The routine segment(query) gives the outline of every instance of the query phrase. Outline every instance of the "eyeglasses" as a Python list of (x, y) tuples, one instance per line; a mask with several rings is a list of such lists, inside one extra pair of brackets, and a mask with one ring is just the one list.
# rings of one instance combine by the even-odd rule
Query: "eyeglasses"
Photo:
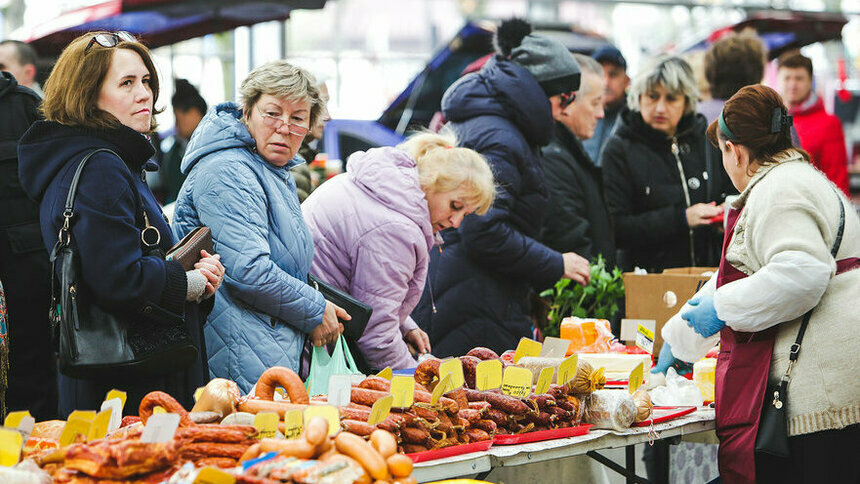
[(100, 33), (93, 36), (85, 50), (85, 54), (89, 51), (92, 46), (96, 43), (105, 48), (112, 48), (122, 42), (135, 42), (137, 41), (131, 33), (124, 31), (119, 31), (112, 33)]
[(288, 123), (279, 117), (278, 117), (265, 113), (258, 107), (257, 109), (261, 116), (265, 125), (277, 131), (284, 125), (287, 124), (289, 133), (296, 136), (306, 136), (310, 130), (310, 128), (292, 123)]
[(560, 96), (561, 100), (560, 107), (563, 109), (570, 105), (571, 103), (575, 101), (576, 97), (576, 93), (577, 92), (573, 91), (568, 93), (561, 93)]

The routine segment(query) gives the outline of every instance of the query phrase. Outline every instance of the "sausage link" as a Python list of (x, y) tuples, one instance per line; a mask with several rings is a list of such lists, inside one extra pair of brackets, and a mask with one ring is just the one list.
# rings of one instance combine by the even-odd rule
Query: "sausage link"
[(188, 440), (190, 442), (242, 443), (248, 441), (254, 438), (258, 432), (256, 428), (252, 426), (243, 426), (239, 425), (231, 426), (202, 424), (191, 427), (180, 428), (176, 433), (176, 438)]
[(557, 405), (556, 399), (552, 395), (546, 394), (532, 394), (528, 399), (533, 400), (540, 410), (547, 411), (551, 408)]
[(381, 391), (386, 392), (386, 393), (390, 392), (391, 385), (390, 381), (378, 376), (369, 376), (357, 385), (358, 387), (366, 389)]
[(470, 425), (474, 424), (481, 419), (481, 412), (477, 410), (467, 409), (461, 409), (457, 414), (457, 416), (468, 421)]
[(340, 422), (342, 429), (346, 431), (350, 432), (363, 437), (369, 436), (372, 432), (376, 430), (376, 426), (373, 426), (364, 421), (345, 419)]
[(443, 361), (437, 358), (429, 358), (419, 363), (414, 375), (416, 382), (417, 382), (423, 385), (428, 385), (439, 376), (439, 367)]
[(468, 401), (465, 396), (465, 389), (461, 387), (444, 394), (444, 396), (453, 400), (457, 403), (459, 409), (468, 408)]
[(488, 432), (478, 428), (467, 428), (465, 433), (469, 440), (469, 442), (477, 442), (489, 440), (491, 438)]
[(236, 466), (238, 461), (236, 459), (225, 457), (210, 457), (204, 458), (195, 462), (196, 467), (212, 467), (226, 469), (232, 468)]
[(481, 360), (486, 360), (499, 359), (499, 355), (491, 349), (484, 347), (475, 347), (466, 354), (466, 356), (472, 356), (477, 358)]
[(412, 427), (406, 427), (400, 430), (400, 438), (402, 442), (412, 444), (425, 444), (430, 436), (429, 432), (425, 429)]
[(234, 459), (239, 459), (252, 444), (213, 443), (207, 442), (198, 442), (183, 445), (180, 449), (180, 457), (193, 460), (210, 457), (226, 457)]
[(543, 411), (536, 414), (532, 413), (527, 416), (526, 421), (535, 424), (535, 426), (544, 426), (549, 427), (555, 422), (556, 418), (555, 416)]
[(180, 427), (194, 426), (195, 425), (188, 415), (188, 413), (173, 397), (166, 393), (161, 391), (154, 391), (149, 393), (141, 400), (139, 408), (139, 415), (144, 425), (151, 416), (155, 406), (160, 406), (165, 409), (168, 413), (175, 413), (180, 415)]
[(309, 404), (309, 398), (306, 390), (299, 376), (293, 371), (287, 367), (276, 366), (268, 369), (263, 372), (257, 382), (255, 392), (255, 396), (264, 400), (273, 400), (276, 386), (284, 387), (289, 397), (291, 403), (298, 404)]
[(388, 395), (390, 393), (381, 391), (362, 388), (355, 386), (351, 387), (351, 401), (354, 403), (371, 407), (378, 400)]
[(480, 429), (490, 434), (495, 434), (499, 426), (494, 421), (487, 419), (482, 419), (473, 424), (473, 428)]
[(465, 383), (468, 388), (476, 388), (476, 370), (477, 366), (482, 360), (474, 356), (467, 355), (459, 358), (462, 364)]
[(490, 408), (485, 414), (485, 418), (493, 421), (499, 426), (504, 426), (508, 424), (511, 419), (509, 415), (500, 410), (494, 408)]
[(402, 445), (404, 453), (408, 454), (422, 452), (429, 450), (426, 445), (418, 444), (412, 444), (406, 443)]
[(529, 407), (519, 399), (514, 397), (490, 391), (482, 391), (466, 389), (465, 391), (468, 400), (471, 401), (481, 400), (489, 402), (493, 407), (513, 415), (520, 415), (529, 412)]
[(468, 404), (468, 408), (481, 411), (481, 412), (485, 412), (491, 408), (491, 406), (488, 402), (482, 401), (477, 401), (475, 402), (469, 402)]

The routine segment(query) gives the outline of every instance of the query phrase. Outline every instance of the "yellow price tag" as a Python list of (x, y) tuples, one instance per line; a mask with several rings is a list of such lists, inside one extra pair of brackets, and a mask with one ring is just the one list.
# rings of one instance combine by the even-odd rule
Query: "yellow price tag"
[(540, 372), (537, 383), (535, 387), (535, 394), (541, 394), (546, 393), (549, 387), (552, 382), (555, 371), (554, 367), (544, 367)]
[(277, 434), (277, 425), (280, 419), (279, 415), (275, 412), (264, 412), (256, 415), (254, 421), (254, 426), (258, 431), (257, 439), (268, 438), (275, 438)]
[(87, 436), (87, 442), (105, 438), (107, 433), (112, 414), (112, 410), (109, 408), (98, 413), (91, 423)]
[(297, 409), (298, 410), (291, 410), (286, 412), (284, 417), (285, 425), (285, 429), (284, 434), (287, 439), (295, 439), (301, 436), (303, 429), (303, 416), (302, 411)]
[(505, 369), (503, 377), (502, 388), (502, 392), (507, 395), (515, 396), (520, 398), (527, 397), (531, 392), (533, 377), (532, 372), (525, 368), (510, 366)]
[(373, 404), (368, 420), (368, 425), (376, 425), (385, 420), (389, 414), (393, 401), (393, 395), (388, 395), (379, 399)]
[(65, 447), (73, 443), (78, 435), (88, 436), (91, 425), (96, 415), (94, 411), (73, 411), (70, 415), (59, 440), (60, 447)]
[(632, 394), (634, 393), (642, 386), (644, 377), (644, 363), (639, 363), (631, 372), (629, 377), (628, 386), (629, 393)]
[(476, 385), (479, 390), (492, 390), (500, 387), (502, 383), (502, 365), (501, 361), (497, 359), (481, 361), (476, 367)]
[(26, 417), (30, 417), (31, 415), (29, 411), (20, 411), (10, 412), (6, 417), (3, 425), (6, 427), (15, 429), (19, 426), (22, 420)]
[(23, 442), (23, 435), (16, 430), (5, 428), (0, 428), (0, 466), (10, 467), (18, 463)]
[(195, 403), (199, 401), (200, 397), (204, 391), (204, 387), (198, 387), (195, 391), (193, 395), (193, 400), (194, 398)]
[(121, 410), (123, 409), (125, 404), (127, 400), (127, 396), (126, 392), (114, 389), (111, 389), (107, 394), (105, 400), (106, 401), (110, 400), (114, 398), (119, 398), (122, 404)]
[(568, 382), (576, 376), (578, 356), (574, 354), (563, 361), (559, 366), (557, 378), (557, 384), (562, 385)]
[(193, 484), (233, 484), (236, 482), (236, 478), (232, 475), (223, 471), (210, 467), (205, 467), (200, 470), (197, 476), (193, 482)]
[(392, 405), (393, 407), (402, 408), (411, 407), (414, 401), (415, 381), (413, 377), (409, 376), (394, 376), (391, 381), (390, 393), (394, 398)]
[(519, 359), (525, 356), (532, 356), (536, 357), (540, 355), (543, 346), (539, 342), (523, 337), (520, 341), (515, 352), (514, 359), (514, 363), (518, 363)]
[(439, 374), (440, 378), (450, 374), (452, 389), (462, 387), (465, 383), (462, 366), (462, 362), (457, 357), (444, 360), (439, 367)]
[(450, 375), (445, 375), (437, 384), (433, 391), (431, 395), (431, 404), (436, 404), (444, 393), (454, 389), (451, 384), (451, 379)]
[(336, 407), (328, 405), (314, 405), (308, 407), (304, 412), (304, 425), (306, 426), (310, 419), (316, 416), (320, 416), (326, 419), (329, 424), (329, 436), (333, 436), (337, 434), (340, 429), (339, 411)]
[(391, 368), (392, 367), (387, 367), (382, 370), (376, 375), (387, 380), (392, 381), (393, 376), (393, 372)]
[(152, 411), (152, 415), (163, 414), (167, 413), (166, 409), (160, 406), (155, 406)]

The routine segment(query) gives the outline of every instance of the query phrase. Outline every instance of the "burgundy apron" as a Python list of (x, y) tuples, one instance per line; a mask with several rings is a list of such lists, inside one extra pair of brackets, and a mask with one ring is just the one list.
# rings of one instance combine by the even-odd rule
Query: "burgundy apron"
[[(716, 366), (715, 395), (716, 432), (720, 442), (718, 453), (719, 470), (722, 481), (727, 484), (756, 482), (754, 447), (764, 397), (767, 384), (775, 336), (776, 326), (757, 333), (736, 332), (727, 326), (721, 330), (720, 349)], [(740, 210), (729, 209), (727, 224), (716, 287), (747, 277), (744, 273), (738, 270), (726, 261), (726, 250), (732, 238)]]

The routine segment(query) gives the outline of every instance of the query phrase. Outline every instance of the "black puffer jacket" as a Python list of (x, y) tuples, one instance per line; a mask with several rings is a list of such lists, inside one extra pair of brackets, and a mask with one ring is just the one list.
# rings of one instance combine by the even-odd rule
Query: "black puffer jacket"
[[(601, 155), (607, 204), (615, 224), (616, 244), (624, 252), (620, 264), (626, 271), (638, 266), (653, 272), (660, 272), (666, 268), (692, 266), (717, 266), (722, 237), (720, 224), (699, 227), (690, 232), (684, 212), (687, 206), (678, 159), (683, 169), (683, 180), (689, 194), (690, 205), (715, 201), (718, 205), (724, 201), (726, 191), (724, 187), (710, 188), (709, 181), (722, 180), (722, 176), (707, 173), (705, 151), (708, 142), (705, 133), (707, 126), (704, 116), (697, 113), (687, 114), (680, 120), (675, 138), (670, 137), (646, 124), (639, 112), (625, 108), (616, 131), (607, 142)], [(673, 151), (673, 143), (677, 143), (677, 158)]]
[(615, 247), (613, 230), (603, 191), (602, 171), (592, 160), (586, 152), (581, 141), (564, 124), (556, 123), (552, 141), (542, 151), (542, 161), (551, 197), (547, 216), (541, 231), (541, 242), (560, 252), (573, 252), (592, 261), (602, 254), (609, 268), (615, 265)]
[(489, 61), (479, 73), (464, 77), (447, 90), (442, 101), (443, 111), (463, 146), (473, 149), (484, 155), (491, 166), (499, 188), (493, 207), (485, 216), (468, 215), (458, 229), (443, 232), (444, 244), (440, 250), (432, 250), (427, 283), (422, 298), (412, 316), (430, 336), (433, 353), (439, 357), (462, 355), (475, 346), (485, 346), (499, 352), (516, 347), (520, 337), (531, 335), (529, 293), (532, 288), (546, 288), (562, 277), (564, 271), (562, 255), (537, 241), (549, 198), (538, 154), (539, 147), (548, 143), (552, 132), (551, 106), (544, 92), (533, 76), (521, 66), (497, 56)]

